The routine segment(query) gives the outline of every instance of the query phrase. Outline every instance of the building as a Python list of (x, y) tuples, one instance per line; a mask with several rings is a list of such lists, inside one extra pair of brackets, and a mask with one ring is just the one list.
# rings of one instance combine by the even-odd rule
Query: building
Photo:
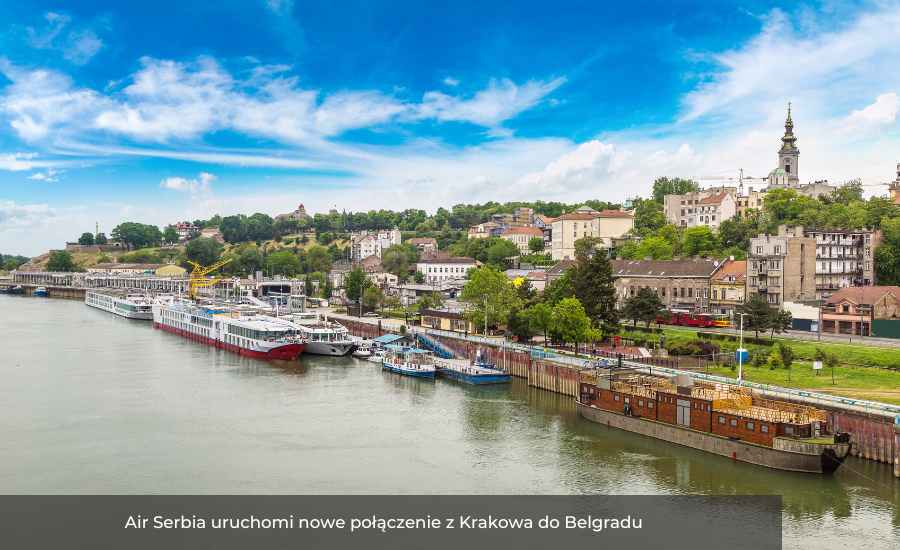
[(747, 285), (745, 296), (748, 301), (752, 294), (762, 294), (769, 303), (781, 309), (784, 301), (802, 301), (810, 299), (816, 295), (815, 278), (816, 254), (816, 240), (780, 226), (778, 236), (762, 235), (751, 239), (747, 260)]
[(420, 257), (424, 254), (438, 251), (438, 244), (435, 238), (414, 238), (405, 242), (415, 245)]
[(563, 276), (570, 267), (578, 265), (578, 261), (574, 259), (565, 259), (560, 261), (546, 271), (546, 283), (548, 286)]
[(496, 223), (500, 233), (532, 225), (534, 220), (534, 210), (529, 207), (516, 207), (512, 214), (502, 213), (496, 213), (491, 215), (491, 222)]
[(416, 269), (424, 274), (426, 283), (433, 283), (452, 279), (463, 278), (469, 269), (477, 266), (476, 260), (471, 258), (451, 258), (447, 259), (437, 259), (421, 261), (416, 264)]
[(377, 267), (381, 267), (382, 260), (380, 256), (375, 254), (371, 254), (360, 261), (358, 265), (361, 268), (366, 271), (370, 271)]
[(896, 178), (890, 185), (888, 190), (892, 201), (895, 205), (900, 205), (900, 193), (897, 191), (900, 190), (900, 163), (897, 164)]
[(711, 288), (710, 313), (723, 314), (733, 318), (735, 310), (744, 303), (746, 280), (746, 261), (723, 260), (719, 267), (712, 277), (710, 283)]
[(400, 230), (396, 228), (393, 230), (387, 230), (379, 231), (376, 236), (376, 240), (382, 249), (386, 249), (393, 245), (401, 243), (402, 238)]
[(551, 260), (575, 259), (575, 241), (588, 236), (596, 237), (601, 239), (600, 246), (608, 251), (613, 248), (613, 239), (620, 237), (634, 226), (634, 219), (631, 213), (614, 210), (606, 210), (602, 212), (598, 212), (585, 205), (573, 212), (564, 214), (552, 221)]
[(755, 191), (753, 186), (748, 186), (748, 190), (746, 196), (743, 192), (743, 184), (741, 183), (738, 196), (735, 200), (736, 204), (736, 216), (740, 218), (747, 218), (747, 211), (753, 209), (761, 211), (764, 210), (764, 200), (767, 192), (763, 190), (759, 191)]
[(443, 310), (424, 309), (420, 310), (422, 326), (426, 326), (434, 329), (459, 332), (475, 333), (475, 326), (459, 313)]
[(535, 214), (533, 226), (541, 229), (543, 233), (544, 239), (545, 249), (549, 250), (552, 245), (552, 223), (554, 218)]
[(503, 233), (500, 237), (514, 243), (518, 247), (521, 254), (526, 255), (532, 254), (529, 248), (529, 243), (531, 239), (537, 237), (543, 241), (544, 235), (542, 229), (535, 227), (518, 227), (520, 228), (510, 230)]
[(177, 276), (185, 276), (188, 272), (183, 268), (174, 264), (146, 264), (124, 263), (100, 263), (86, 268), (87, 273), (104, 273), (109, 274), (113, 273), (128, 274), (147, 274)]
[(199, 232), (201, 228), (200, 228), (191, 224), (181, 223), (177, 223), (172, 226), (178, 234), (180, 239), (187, 239), (191, 233), (195, 231)]
[(694, 209), (694, 214), (687, 217), (687, 227), (704, 226), (710, 227), (711, 230), (716, 231), (721, 222), (730, 218), (736, 214), (736, 204), (734, 199), (729, 193), (717, 193), (699, 200)]
[(311, 217), (306, 213), (305, 206), (301, 203), (296, 211), (290, 213), (277, 215), (275, 219), (290, 217), (298, 219), (307, 219)]
[(351, 249), (352, 261), (354, 266), (359, 266), (361, 261), (366, 258), (373, 255), (381, 258), (382, 248), (381, 244), (376, 236), (364, 230), (358, 235), (351, 238)]
[(670, 260), (611, 260), (613, 273), (617, 279), (615, 283), (618, 308), (623, 308), (627, 298), (635, 294), (641, 287), (650, 287), (659, 297), (665, 306), (670, 309), (683, 309), (699, 312), (708, 312), (710, 308), (710, 280), (719, 267), (722, 260), (702, 259), (676, 259)]
[(498, 237), (501, 233), (499, 224), (492, 222), (488, 222), (469, 227), (470, 228), (467, 236), (469, 240), (476, 238)]
[(633, 212), (627, 212), (616, 210), (604, 210), (596, 215), (591, 222), (592, 236), (601, 239), (600, 246), (608, 252), (616, 247), (616, 239), (620, 238), (634, 227), (634, 221)]
[(851, 286), (875, 286), (877, 282), (874, 272), (874, 250), (883, 240), (883, 231), (864, 228), (860, 230), (806, 229), (799, 227), (793, 231), (816, 240), (816, 262), (815, 277), (816, 293), (815, 298), (821, 300), (829, 298), (841, 288)]
[(847, 287), (841, 289), (827, 300), (820, 310), (820, 324), (822, 332), (863, 336), (891, 337), (896, 338), (900, 337), (900, 287), (892, 286), (874, 286), (872, 287)]
[(364, 268), (366, 274), (373, 284), (383, 289), (398, 285), (399, 281), (397, 275), (387, 272), (379, 265), (375, 266)]

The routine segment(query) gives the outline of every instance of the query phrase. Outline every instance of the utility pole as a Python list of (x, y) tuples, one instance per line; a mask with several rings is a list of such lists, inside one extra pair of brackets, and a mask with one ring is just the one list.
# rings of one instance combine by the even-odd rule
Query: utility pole
[(743, 354), (746, 350), (743, 349), (743, 343), (742, 345), (743, 338), (743, 334), (742, 330), (743, 324), (743, 319), (746, 314), (742, 313), (738, 313), (741, 317), (740, 322), (740, 340), (738, 352), (739, 371), (738, 378), (739, 381), (742, 381), (742, 364)]
[(487, 333), (488, 319), (487, 310), (488, 304), (487, 306), (488, 295), (486, 294), (484, 295), (485, 301), (485, 315), (484, 334), (485, 338), (487, 337)]
[(358, 301), (358, 318), (361, 318), (362, 299), (363, 295), (363, 291), (364, 283), (360, 285), (360, 293)]

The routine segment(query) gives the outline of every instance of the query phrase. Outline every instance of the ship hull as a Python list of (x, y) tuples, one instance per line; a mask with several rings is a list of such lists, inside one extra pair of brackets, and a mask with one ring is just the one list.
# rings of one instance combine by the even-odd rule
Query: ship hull
[(458, 370), (447, 368), (438, 368), (436, 372), (437, 376), (454, 380), (464, 383), (474, 385), (483, 385), (502, 384), (509, 383), (510, 379), (509, 374), (503, 373), (493, 373), (477, 374), (462, 372)]
[(830, 474), (836, 471), (849, 453), (850, 444), (837, 444), (825, 446), (817, 453), (802, 453), (772, 448), (660, 422), (640, 417), (630, 416), (582, 404), (576, 400), (579, 411), (584, 418), (611, 428), (615, 428), (692, 448), (733, 459), (758, 465), (782, 470), (809, 473)]
[(421, 378), (429, 378), (433, 379), (435, 376), (435, 371), (428, 371), (411, 369), (407, 369), (386, 363), (382, 362), (383, 369), (394, 373)]
[(304, 343), (289, 343), (266, 350), (253, 350), (245, 348), (172, 327), (159, 323), (154, 323), (154, 327), (197, 341), (225, 349), (232, 352), (251, 357), (286, 360), (291, 361), (296, 360), (304, 351), (308, 345)]
[(325, 342), (320, 341), (316, 342), (310, 342), (304, 353), (308, 355), (344, 356), (352, 352), (357, 346), (357, 344), (353, 342)]

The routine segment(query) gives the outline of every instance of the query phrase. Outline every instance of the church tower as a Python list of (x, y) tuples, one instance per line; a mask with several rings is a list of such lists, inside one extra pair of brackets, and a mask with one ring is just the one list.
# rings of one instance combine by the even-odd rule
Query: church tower
[(788, 187), (795, 188), (799, 187), (798, 166), (798, 161), (799, 151), (796, 145), (796, 137), (792, 134), (793, 124), (791, 117), (791, 111), (790, 102), (788, 102), (788, 115), (785, 124), (785, 136), (781, 139), (782, 146), (779, 152), (778, 168), (782, 169), (786, 173)]

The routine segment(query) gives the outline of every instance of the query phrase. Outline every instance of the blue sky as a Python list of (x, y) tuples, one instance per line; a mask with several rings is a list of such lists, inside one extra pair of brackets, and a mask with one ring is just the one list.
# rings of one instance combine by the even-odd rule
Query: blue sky
[[(899, 157), (900, 3), (677, 2), (301, 2), (289, 0), (222, 0), (215, 2), (6, 2), (0, 5), (0, 253), (39, 254), (100, 225), (107, 232), (122, 221), (164, 224), (216, 214), (289, 212), (302, 202), (310, 211), (426, 208), (492, 200), (620, 200), (647, 193), (658, 176), (690, 177), (740, 168), (764, 175), (774, 166), (788, 101), (792, 101), (802, 180), (863, 178), (866, 184), (891, 181)], [(883, 194), (885, 187), (867, 187), (868, 194)]]

